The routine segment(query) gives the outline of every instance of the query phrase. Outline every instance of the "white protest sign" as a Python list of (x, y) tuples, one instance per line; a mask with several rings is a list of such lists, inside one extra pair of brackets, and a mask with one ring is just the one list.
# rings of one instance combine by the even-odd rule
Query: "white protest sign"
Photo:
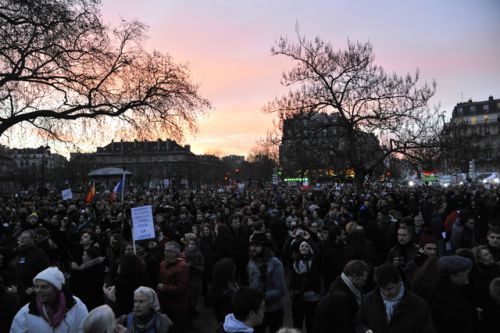
[(136, 241), (155, 238), (155, 233), (153, 219), (152, 210), (152, 205), (146, 206), (131, 208), (132, 221), (133, 227), (133, 237), (134, 241)]
[(66, 189), (61, 192), (63, 201), (67, 200), (71, 200), (73, 198), (71, 188), (67, 189)]

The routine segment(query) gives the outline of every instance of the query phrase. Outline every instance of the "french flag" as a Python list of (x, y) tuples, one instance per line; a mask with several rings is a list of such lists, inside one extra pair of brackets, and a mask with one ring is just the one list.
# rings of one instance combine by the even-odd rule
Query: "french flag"
[(119, 181), (113, 190), (110, 194), (109, 200), (110, 202), (114, 202), (116, 199), (119, 193), (121, 194), (123, 190), (122, 181)]

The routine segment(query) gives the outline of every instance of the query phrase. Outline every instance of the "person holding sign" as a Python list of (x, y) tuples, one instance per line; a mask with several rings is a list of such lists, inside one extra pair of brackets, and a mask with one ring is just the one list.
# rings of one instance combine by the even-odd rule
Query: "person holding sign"
[(161, 306), (163, 310), (174, 323), (175, 331), (182, 333), (187, 332), (188, 327), (189, 293), (189, 267), (184, 259), (180, 257), (181, 249), (179, 243), (172, 241), (165, 243), (164, 252), (165, 259), (161, 263), (158, 278), (158, 284), (157, 288)]

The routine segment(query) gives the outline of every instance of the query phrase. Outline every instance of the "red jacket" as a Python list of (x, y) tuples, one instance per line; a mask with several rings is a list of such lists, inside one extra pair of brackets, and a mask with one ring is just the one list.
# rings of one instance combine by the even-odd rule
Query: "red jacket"
[(161, 262), (158, 278), (158, 282), (164, 285), (163, 290), (159, 291), (158, 292), (160, 304), (163, 311), (168, 313), (169, 310), (183, 310), (187, 311), (189, 308), (189, 296), (188, 292), (189, 284), (189, 268), (185, 260), (179, 257), (174, 264), (169, 265), (164, 261)]

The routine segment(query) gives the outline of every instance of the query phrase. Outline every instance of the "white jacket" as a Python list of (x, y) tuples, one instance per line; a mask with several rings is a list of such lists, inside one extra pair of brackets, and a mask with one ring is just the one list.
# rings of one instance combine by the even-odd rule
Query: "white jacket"
[(39, 314), (36, 306), (36, 302), (32, 302), (27, 304), (20, 309), (15, 316), (11, 326), (10, 333), (82, 333), (82, 323), (88, 312), (86, 305), (77, 297), (73, 296), (67, 298), (70, 302), (68, 305), (69, 310), (67, 311), (66, 316), (62, 323), (56, 328), (51, 327), (47, 321)]

